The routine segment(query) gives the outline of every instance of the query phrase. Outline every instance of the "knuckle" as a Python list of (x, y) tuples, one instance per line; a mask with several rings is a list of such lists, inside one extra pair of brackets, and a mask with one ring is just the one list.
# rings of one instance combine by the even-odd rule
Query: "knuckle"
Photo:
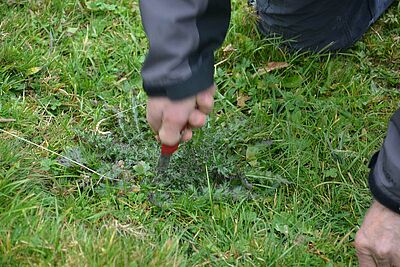
[(200, 127), (204, 125), (206, 121), (206, 115), (199, 111), (195, 111), (197, 112), (193, 112), (193, 114), (191, 114), (189, 122), (191, 126), (196, 127)]
[(357, 250), (362, 250), (368, 247), (369, 243), (367, 238), (365, 237), (364, 233), (360, 230), (359, 230), (356, 235), (355, 238), (355, 243), (354, 243)]
[(207, 91), (199, 94), (197, 98), (197, 101), (199, 105), (208, 106), (212, 106), (213, 104), (213, 95)]
[(206, 112), (210, 113), (213, 108), (213, 102), (211, 101), (204, 106), (204, 107), (206, 111)]
[(206, 120), (206, 116), (204, 115), (200, 115), (199, 117), (198, 115), (197, 121), (197, 125), (201, 126), (205, 124)]
[(383, 244), (378, 247), (374, 249), (376, 257), (380, 259), (386, 259), (390, 257), (392, 252), (391, 247)]
[(191, 125), (192, 127), (197, 128), (202, 128), (200, 127), (204, 126), (204, 122), (198, 121), (199, 122), (191, 123)]
[(198, 108), (200, 111), (206, 115), (207, 115), (212, 111), (213, 107), (213, 105), (204, 105), (200, 106), (199, 104)]
[(184, 133), (183, 137), (182, 138), (183, 141), (187, 141), (191, 139), (193, 134), (194, 133), (190, 130), (186, 130)]
[(198, 121), (198, 125), (203, 126), (205, 124), (206, 120), (205, 116), (201, 116), (203, 117), (200, 117)]

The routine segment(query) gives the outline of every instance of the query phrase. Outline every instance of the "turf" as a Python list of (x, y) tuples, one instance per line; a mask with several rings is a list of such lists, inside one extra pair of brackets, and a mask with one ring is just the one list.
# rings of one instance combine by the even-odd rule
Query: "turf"
[[(143, 266), (349, 266), (358, 264), (352, 242), (371, 200), (367, 186), (368, 160), (383, 141), (389, 116), (400, 106), (400, 5), (397, 1), (354, 47), (339, 54), (310, 54), (290, 53), (279, 46), (281, 40), (264, 38), (256, 31), (254, 14), (243, 1), (234, 1), (231, 27), (223, 48), (217, 52), (216, 81), (218, 88), (215, 110), (204, 128), (195, 132), (194, 139), (181, 147), (173, 159), (170, 171), (161, 177), (155, 171), (159, 147), (144, 119), (146, 95), (141, 88), (140, 68), (147, 52), (147, 41), (141, 25), (137, 1), (9, 0), (0, 2), (0, 185), (0, 265)], [(283, 68), (271, 70), (266, 67), (272, 62), (284, 62)], [(148, 200), (153, 193), (159, 205)]]

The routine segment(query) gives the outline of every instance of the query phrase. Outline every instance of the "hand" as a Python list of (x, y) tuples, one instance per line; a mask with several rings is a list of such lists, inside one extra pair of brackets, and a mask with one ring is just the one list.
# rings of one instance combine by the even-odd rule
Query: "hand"
[(182, 141), (190, 140), (192, 136), (192, 128), (200, 128), (205, 124), (207, 115), (210, 113), (213, 107), (213, 97), (216, 89), (214, 85), (205, 91), (199, 93), (195, 96), (177, 101), (172, 101), (166, 97), (149, 97), (147, 104), (147, 119), (152, 129), (156, 132), (161, 143), (168, 145), (174, 145)]
[(360, 265), (360, 267), (382, 267), (386, 266), (391, 267), (396, 266), (400, 266), (400, 216), (382, 205), (375, 200), (371, 207), (368, 211), (364, 219), (364, 221), (360, 229), (356, 235), (355, 244)]

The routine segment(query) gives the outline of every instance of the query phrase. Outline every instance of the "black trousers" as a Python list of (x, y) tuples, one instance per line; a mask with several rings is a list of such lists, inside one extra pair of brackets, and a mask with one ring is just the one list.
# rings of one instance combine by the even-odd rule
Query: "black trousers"
[(256, 8), (260, 19), (259, 26), (260, 30), (266, 35), (281, 35), (290, 47), (296, 50), (310, 50), (314, 51), (329, 50), (329, 51), (343, 49), (349, 47), (357, 41), (390, 5), (395, 0), (256, 0)]

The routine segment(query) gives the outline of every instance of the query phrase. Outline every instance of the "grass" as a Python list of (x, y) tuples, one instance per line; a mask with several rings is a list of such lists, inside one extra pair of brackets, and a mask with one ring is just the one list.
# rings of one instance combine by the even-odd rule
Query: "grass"
[[(278, 40), (266, 40), (256, 32), (253, 16), (243, 1), (235, 1), (232, 24), (224, 47), (231, 45), (234, 49), (220, 50), (217, 55), (216, 80), (218, 87), (215, 111), (204, 128), (174, 156), (170, 172), (164, 177), (157, 177), (154, 170), (159, 148), (144, 119), (146, 97), (141, 88), (140, 68), (146, 54), (147, 44), (140, 20), (137, 2), (128, 0), (87, 2), (74, 0), (54, 1), (13, 0), (0, 2), (0, 117), (16, 120), (0, 123), (0, 265), (142, 266), (353, 266), (357, 261), (352, 242), (371, 200), (367, 186), (368, 162), (372, 153), (378, 149), (384, 137), (389, 116), (397, 109), (400, 98), (400, 6), (397, 2), (352, 49), (338, 55), (293, 54), (279, 48)], [(265, 73), (260, 71), (269, 62), (288, 62), (290, 67)], [(158, 208), (148, 201), (149, 192), (155, 192), (164, 205)], [(72, 159), (97, 173), (72, 163), (49, 150)], [(242, 185), (243, 178), (253, 185), (252, 191)], [(42, 147), (33, 146), (9, 133), (28, 140)]]

